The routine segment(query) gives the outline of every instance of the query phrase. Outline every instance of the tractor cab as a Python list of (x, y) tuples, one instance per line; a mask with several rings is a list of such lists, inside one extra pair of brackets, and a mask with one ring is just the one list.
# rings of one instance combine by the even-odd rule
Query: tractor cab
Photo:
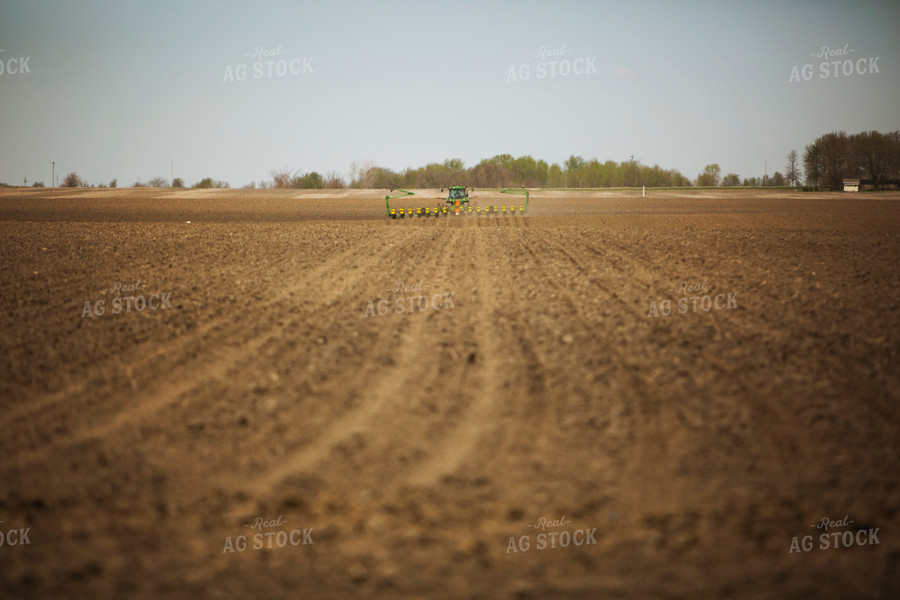
[(449, 194), (446, 202), (450, 204), (457, 205), (467, 204), (469, 200), (466, 186), (453, 186), (448, 189)]

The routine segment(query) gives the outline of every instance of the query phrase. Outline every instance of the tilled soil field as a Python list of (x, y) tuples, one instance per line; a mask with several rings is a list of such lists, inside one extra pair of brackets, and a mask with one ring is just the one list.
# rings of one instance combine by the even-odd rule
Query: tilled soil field
[[(388, 220), (382, 191), (305, 194), (287, 191), (11, 190), (0, 192), (0, 376), (0, 598), (895, 598), (900, 596), (900, 194), (797, 194), (778, 192), (543, 192), (533, 194), (528, 217)], [(434, 206), (432, 190), (396, 206)]]

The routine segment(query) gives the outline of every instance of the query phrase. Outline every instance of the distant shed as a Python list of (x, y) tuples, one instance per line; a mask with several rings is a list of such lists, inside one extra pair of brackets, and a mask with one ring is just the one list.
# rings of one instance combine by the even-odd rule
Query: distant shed
[(843, 191), (848, 192), (858, 192), (860, 187), (860, 179), (843, 179)]

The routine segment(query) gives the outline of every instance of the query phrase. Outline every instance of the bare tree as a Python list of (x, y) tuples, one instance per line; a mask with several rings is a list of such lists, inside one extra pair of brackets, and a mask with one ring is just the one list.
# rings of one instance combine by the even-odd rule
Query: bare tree
[(147, 187), (156, 188), (160, 188), (169, 187), (168, 180), (162, 177), (154, 177), (147, 182)]
[(294, 170), (288, 167), (281, 167), (283, 168), (273, 169), (270, 174), (274, 182), (274, 187), (278, 189), (289, 188), (294, 174)]
[(861, 132), (861, 133), (851, 136), (852, 149), (859, 172), (869, 178), (875, 189), (879, 188), (886, 174), (890, 174), (892, 170), (892, 155), (890, 139), (890, 134), (886, 135), (876, 131)]
[(859, 176), (856, 167), (853, 163), (849, 138), (845, 132), (841, 131), (822, 135), (817, 141), (822, 146), (825, 167), (823, 177), (825, 186), (832, 190), (842, 190), (843, 178)]
[(355, 162), (351, 163), (351, 182), (350, 186), (354, 188), (373, 189), (375, 181), (378, 175), (376, 163), (371, 160), (365, 160), (360, 163)]
[(71, 172), (64, 178), (62, 187), (82, 187), (83, 183), (79, 175), (75, 172)]
[(822, 152), (818, 145), (816, 142), (806, 145), (803, 159), (806, 176), (806, 183), (818, 189), (819, 182), (822, 176), (823, 169)]
[(790, 186), (795, 186), (801, 181), (801, 174), (799, 164), (799, 159), (796, 150), (791, 150), (787, 156), (787, 162), (785, 174), (784, 176)]
[(331, 189), (340, 189), (346, 187), (345, 183), (341, 175), (335, 170), (330, 170), (326, 175), (323, 185), (324, 188)]

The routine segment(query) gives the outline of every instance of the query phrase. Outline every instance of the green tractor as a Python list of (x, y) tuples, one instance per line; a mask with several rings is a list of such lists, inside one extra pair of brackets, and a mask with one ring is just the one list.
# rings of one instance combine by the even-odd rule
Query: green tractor
[(467, 208), (470, 200), (468, 193), (467, 187), (463, 186), (452, 186), (448, 188), (448, 196), (445, 200), (446, 203), (456, 207), (455, 211), (458, 215), (460, 211), (460, 207)]

